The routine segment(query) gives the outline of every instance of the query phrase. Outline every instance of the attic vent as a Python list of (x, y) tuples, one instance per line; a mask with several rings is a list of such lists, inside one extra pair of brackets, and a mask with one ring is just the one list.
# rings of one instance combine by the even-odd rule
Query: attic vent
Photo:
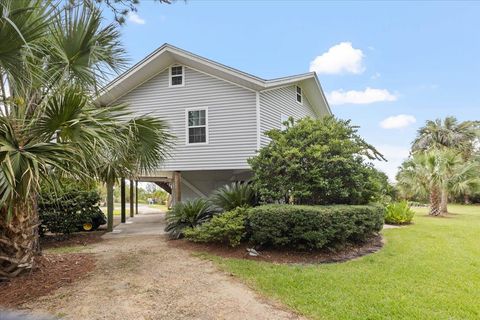
[(184, 70), (183, 66), (172, 66), (170, 69), (170, 86), (183, 86), (184, 84)]

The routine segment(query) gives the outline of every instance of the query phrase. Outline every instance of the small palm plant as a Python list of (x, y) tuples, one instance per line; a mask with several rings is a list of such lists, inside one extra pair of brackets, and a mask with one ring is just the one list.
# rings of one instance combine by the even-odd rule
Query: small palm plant
[(224, 211), (229, 211), (234, 209), (238, 207), (250, 207), (256, 204), (256, 198), (255, 193), (251, 185), (247, 183), (235, 182), (229, 185), (226, 185), (216, 190), (211, 197), (212, 203)]
[(164, 230), (169, 233), (172, 239), (180, 239), (183, 235), (183, 230), (186, 228), (192, 228), (205, 222), (209, 221), (215, 212), (215, 209), (207, 199), (201, 198), (196, 199), (179, 203), (172, 208), (166, 215), (167, 226)]

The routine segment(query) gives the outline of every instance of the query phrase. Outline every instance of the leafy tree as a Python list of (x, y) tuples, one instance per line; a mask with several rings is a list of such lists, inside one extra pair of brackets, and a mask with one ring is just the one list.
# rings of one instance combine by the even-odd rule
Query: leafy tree
[(384, 172), (380, 171), (373, 167), (369, 167), (370, 173), (369, 178), (372, 183), (374, 187), (374, 190), (379, 190), (377, 192), (372, 200), (376, 202), (384, 203), (388, 203), (397, 198), (397, 191), (395, 187), (390, 183), (388, 177)]
[(166, 132), (165, 124), (160, 120), (144, 116), (133, 117), (124, 106), (98, 107), (94, 100), (95, 94), (111, 72), (120, 72), (125, 64), (124, 51), (119, 42), (119, 34), (114, 24), (102, 25), (100, 12), (95, 8), (85, 4), (72, 7), (61, 7), (49, 1), (39, 0), (0, 0), (0, 88), (1, 94), (0, 123), (0, 278), (12, 277), (32, 268), (35, 254), (38, 250), (38, 218), (37, 199), (41, 184), (47, 182), (51, 185), (55, 185), (54, 177), (63, 176), (81, 180), (113, 181), (120, 176), (131, 176), (148, 171), (157, 166), (165, 156), (170, 136)]
[[(125, 18), (129, 13), (133, 12), (137, 12), (137, 8), (140, 4), (140, 0), (81, 0), (85, 1), (91, 5), (102, 5), (109, 9), (113, 12), (115, 19), (119, 24), (123, 24), (125, 22)], [(155, 2), (166, 4), (170, 4), (176, 0), (152, 0)], [(70, 0), (71, 4), (75, 5), (82, 2), (79, 0)]]
[(279, 201), (292, 202), (296, 204), (364, 204), (374, 199), (379, 194), (378, 185), (372, 178), (373, 171), (371, 165), (365, 162), (365, 158), (372, 159), (384, 159), (382, 155), (360, 137), (357, 132), (357, 128), (351, 125), (350, 121), (340, 120), (333, 117), (325, 117), (321, 119), (306, 118), (295, 122), (291, 119), (285, 131), (274, 129), (265, 134), (272, 140), (269, 144), (261, 149), (258, 155), (248, 160), (254, 172), (253, 180), (256, 187), (264, 201)]

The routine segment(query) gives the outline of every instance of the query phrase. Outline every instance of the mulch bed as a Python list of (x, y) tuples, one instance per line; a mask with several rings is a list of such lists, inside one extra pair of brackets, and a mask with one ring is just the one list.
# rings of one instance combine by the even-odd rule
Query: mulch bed
[(45, 254), (36, 258), (35, 268), (30, 272), (5, 282), (0, 282), (0, 306), (8, 308), (17, 307), (28, 301), (48, 294), (59, 288), (71, 283), (81, 278), (91, 271), (95, 268), (95, 260), (92, 254), (76, 253), (69, 254)]
[[(30, 272), (5, 282), (0, 282), (0, 306), (10, 308), (19, 306), (28, 301), (48, 294), (59, 288), (74, 282), (84, 276), (95, 268), (95, 260), (92, 254), (84, 253), (44, 253), (43, 255), (36, 257), (34, 269)], [(102, 241), (101, 237), (106, 231), (96, 231), (92, 232), (81, 232), (72, 234), (68, 236), (61, 236), (50, 234), (40, 238), (42, 250), (55, 248), (85, 246)]]
[(56, 248), (60, 247), (81, 246), (86, 246), (90, 244), (97, 243), (103, 240), (101, 237), (107, 231), (93, 231), (91, 232), (81, 232), (72, 234), (68, 236), (61, 236), (50, 234), (48, 234), (41, 238), (41, 245), (42, 249)]
[(186, 250), (193, 252), (198, 252), (207, 253), (226, 258), (247, 259), (257, 261), (262, 261), (287, 264), (307, 264), (330, 263), (341, 262), (346, 261), (379, 251), (383, 246), (383, 239), (380, 234), (361, 245), (349, 245), (338, 251), (325, 250), (304, 252), (300, 251), (269, 249), (256, 249), (261, 255), (255, 257), (248, 254), (246, 249), (252, 247), (243, 244), (235, 248), (231, 248), (225, 245), (217, 244), (207, 244), (190, 242), (184, 239), (178, 240), (171, 240), (167, 243), (173, 247)]

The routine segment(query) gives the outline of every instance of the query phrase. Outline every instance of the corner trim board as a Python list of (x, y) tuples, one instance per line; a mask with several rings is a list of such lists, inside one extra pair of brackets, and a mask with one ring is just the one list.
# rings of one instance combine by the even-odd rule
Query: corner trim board
[(256, 94), (256, 116), (257, 134), (257, 151), (260, 150), (261, 142), (261, 122), (260, 115), (261, 117), (260, 108), (260, 92), (257, 91)]

